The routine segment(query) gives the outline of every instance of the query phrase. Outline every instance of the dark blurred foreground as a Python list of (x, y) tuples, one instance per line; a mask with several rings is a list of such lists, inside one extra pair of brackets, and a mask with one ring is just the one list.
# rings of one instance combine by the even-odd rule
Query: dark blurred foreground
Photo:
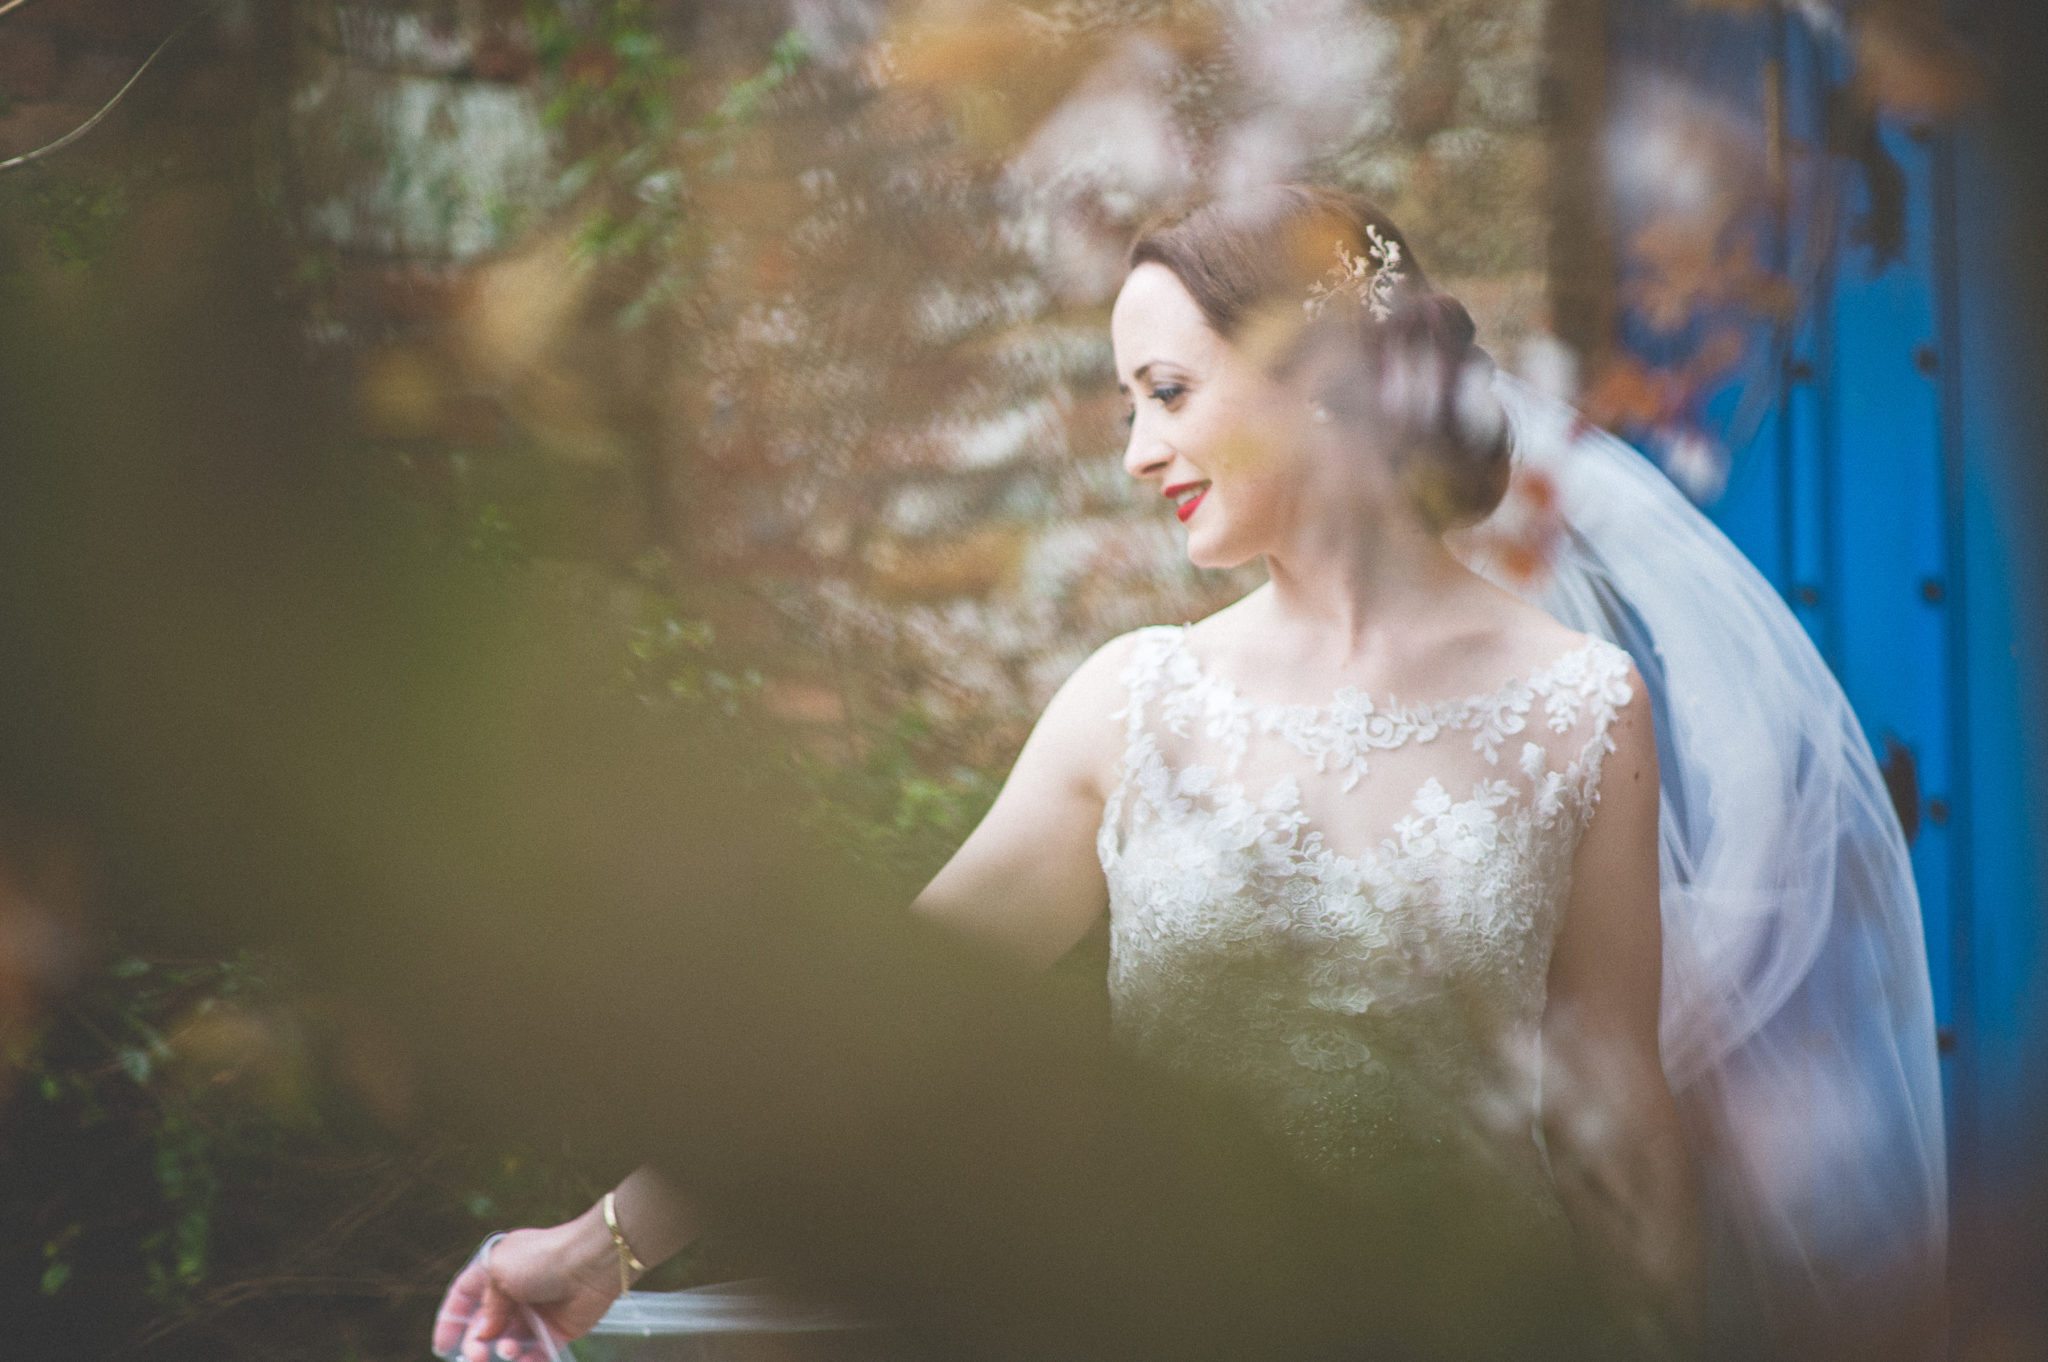
[[(1586, 1356), (1598, 1330), (1567, 1264), (1529, 1262), (1441, 1195), (1419, 1210), (1339, 1206), (1293, 1175), (1222, 1105), (1167, 1088), (1109, 1055), (1096, 1013), (973, 956), (913, 921), (879, 879), (813, 846), (759, 752), (717, 723), (651, 715), (611, 685), (617, 662), (600, 633), (472, 559), (439, 553), (378, 502), (349, 465), (346, 412), (302, 371), (265, 221), (227, 156), (224, 174), (158, 195), (139, 231), (89, 275), (27, 269), (0, 325), (7, 458), (0, 473), (0, 756), (19, 904), (68, 904), (83, 934), (194, 957), (251, 949), (286, 961), (340, 1020), (384, 1118), (406, 1131), (544, 1145), (565, 1139), (614, 1172), (659, 1157), (777, 1271), (820, 1278), (897, 1318), (938, 1357), (1197, 1358), (1476, 1355), (1508, 1341), (1515, 1356)], [(78, 1355), (82, 1340), (39, 1330), (42, 1303), (29, 1294), (7, 1345), (39, 1359)], [(257, 61), (241, 70), (252, 118), (272, 89)], [(174, 1335), (151, 1355), (186, 1355), (200, 1344)]]
[(483, 568), (425, 553), (362, 502), (326, 437), (340, 420), (295, 370), (285, 319), (264, 305), (262, 237), (231, 195), (192, 194), (149, 251), (62, 300), (34, 299), (10, 312), (0, 367), (8, 376), (5, 514), (6, 756), (15, 826), (75, 826), (124, 874), (175, 887), (169, 919), (139, 925), (159, 943), (279, 953), (345, 1006), (378, 1054), (394, 1115), (415, 1125), (528, 1141), (567, 1135), (618, 1166), (656, 1154), (790, 1271), (817, 1273), (906, 1318), (941, 1357), (1311, 1357), (1368, 1355), (1365, 1339), (1427, 1357), (1500, 1328), (1523, 1356), (1583, 1356), (1588, 1342), (1566, 1265), (1530, 1263), (1434, 1206), (1427, 1219), (1336, 1206), (1290, 1175), (1226, 1112), (1120, 1066), (1103, 1048), (1096, 1018), (922, 930), (857, 869), (810, 847), (754, 754), (709, 724), (687, 729), (605, 696), (611, 661), (575, 619), (552, 618)]
[[(790, 816), (797, 799), (735, 729), (651, 714), (615, 692), (608, 638), (476, 562), (435, 552), (382, 506), (349, 463), (348, 411), (299, 367), (296, 320), (272, 300), (283, 265), (231, 157), (222, 177), (162, 194), (126, 248), (90, 277), (37, 272), (0, 310), (0, 738), (8, 878), (34, 906), (72, 905), (83, 938), (143, 939), (170, 955), (260, 950), (291, 962), (344, 1020), (387, 1121), (417, 1139), (447, 1134), (541, 1145), (564, 1140), (616, 1171), (657, 1155), (784, 1272), (817, 1276), (906, 1321), (935, 1358), (1593, 1357), (1607, 1344), (1569, 1264), (1527, 1262), (1453, 1195), (1382, 1207), (1337, 1206), (1291, 1175), (1229, 1111), (1122, 1065), (1106, 1050), (1095, 1011), (961, 951), (907, 919), (896, 887), (821, 849)], [(1978, 1207), (1962, 1228), (1998, 1247), (1996, 1270), (1964, 1246), (1959, 1304), (1989, 1321), (2023, 1347), (2041, 1300), (2037, 1169), (1997, 1216)], [(2017, 146), (2043, 145), (2041, 14), (2014, 6), (2005, 111)], [(2040, 230), (2019, 230), (2035, 254), (2009, 267), (2030, 318), (2047, 317)], [(10, 970), (0, 1004), (10, 1029), (55, 1001)], [(239, 73), (248, 119), (275, 93), (257, 47)], [(37, 1337), (31, 1324), (8, 1340), (25, 1357), (82, 1356), (73, 1337)], [(2026, 202), (2036, 228), (2048, 227), (2038, 180)], [(2047, 377), (2038, 347), (2015, 376)]]

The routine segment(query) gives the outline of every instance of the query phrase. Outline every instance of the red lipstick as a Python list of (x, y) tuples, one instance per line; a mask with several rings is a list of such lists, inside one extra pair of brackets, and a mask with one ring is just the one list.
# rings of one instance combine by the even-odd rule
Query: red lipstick
[[(1162, 494), (1169, 499), (1175, 499), (1183, 492), (1191, 488), (1202, 486), (1206, 480), (1195, 480), (1172, 485), (1162, 489)], [(1196, 507), (1206, 495), (1207, 487), (1204, 490), (1186, 503), (1176, 507), (1176, 513), (1179, 519), (1184, 522), (1191, 516)]]

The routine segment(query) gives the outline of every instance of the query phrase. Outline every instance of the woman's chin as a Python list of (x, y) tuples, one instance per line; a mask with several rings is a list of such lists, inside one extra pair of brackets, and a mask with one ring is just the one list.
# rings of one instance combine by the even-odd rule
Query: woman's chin
[(1193, 567), (1204, 569), (1223, 570), (1235, 567), (1248, 560), (1252, 555), (1232, 552), (1225, 546), (1211, 544), (1204, 538), (1191, 537), (1186, 546), (1188, 560)]

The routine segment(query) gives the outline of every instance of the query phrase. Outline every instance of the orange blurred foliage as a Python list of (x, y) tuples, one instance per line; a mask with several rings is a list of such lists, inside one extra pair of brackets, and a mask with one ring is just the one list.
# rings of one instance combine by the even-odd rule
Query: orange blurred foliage
[(1856, 90), (1882, 111), (1898, 115), (1941, 120), (1953, 118), (1983, 98), (1987, 82), (1980, 62), (1960, 42), (1936, 8), (1909, 0), (1893, 0), (1857, 17), (1854, 32)]

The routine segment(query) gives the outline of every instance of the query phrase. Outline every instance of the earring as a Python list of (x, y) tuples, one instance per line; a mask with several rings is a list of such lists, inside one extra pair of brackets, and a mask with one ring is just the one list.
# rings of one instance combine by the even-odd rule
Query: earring
[(1327, 408), (1319, 404), (1311, 404), (1310, 416), (1313, 421), (1320, 424), (1330, 423), (1331, 415)]

